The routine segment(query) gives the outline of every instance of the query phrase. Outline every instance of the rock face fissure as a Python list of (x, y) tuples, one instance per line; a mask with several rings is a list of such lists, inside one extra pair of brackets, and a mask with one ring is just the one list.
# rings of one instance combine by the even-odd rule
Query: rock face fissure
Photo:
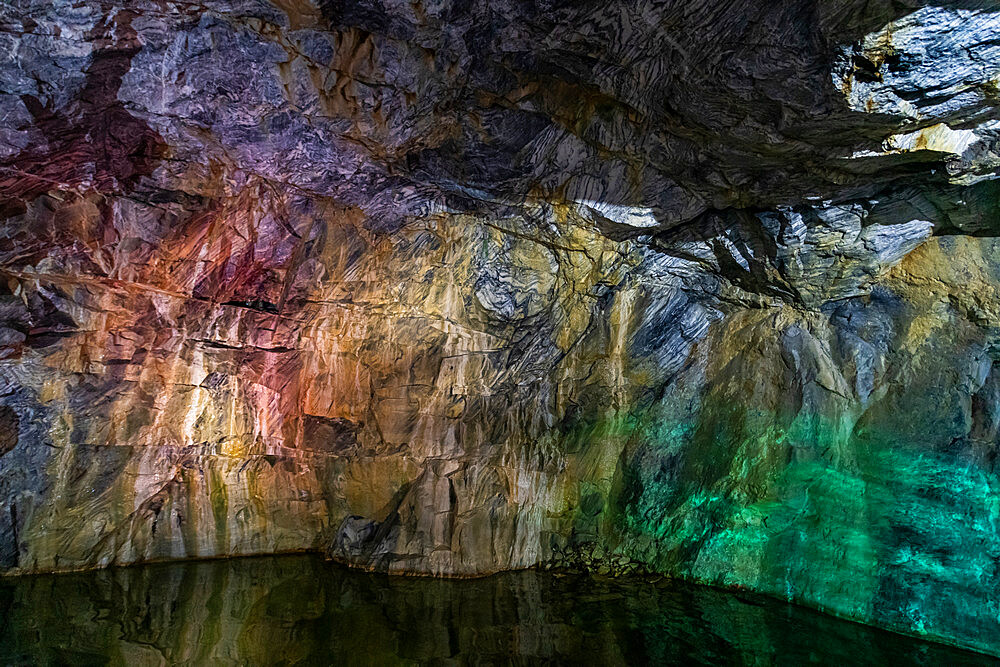
[(724, 586), (745, 587), (874, 624), (1000, 654), (1000, 3), (935, 0), (641, 0), (636, 2), (387, 0), (0, 1), (0, 572), (30, 573), (162, 559), (309, 550), (380, 571), (466, 576), (537, 566), (578, 567), (612, 573), (647, 570)]

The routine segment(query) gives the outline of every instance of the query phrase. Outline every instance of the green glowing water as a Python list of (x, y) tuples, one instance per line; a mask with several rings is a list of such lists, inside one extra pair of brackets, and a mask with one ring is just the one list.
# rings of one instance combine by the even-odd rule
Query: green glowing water
[(78, 574), (0, 579), (0, 664), (51, 665), (293, 665), (480, 664), (747, 664), (751, 665), (852, 664), (993, 664), (989, 658), (855, 624), (776, 601), (661, 580), (635, 578), (599, 579), (588, 576), (522, 572), (464, 581), (390, 577), (348, 570), (312, 556), (276, 557), (153, 565)]

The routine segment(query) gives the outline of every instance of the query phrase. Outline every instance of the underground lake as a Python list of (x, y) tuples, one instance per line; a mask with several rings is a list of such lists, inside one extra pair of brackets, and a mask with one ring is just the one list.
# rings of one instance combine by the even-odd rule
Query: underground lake
[(509, 664), (642, 665), (646, 664), (767, 665), (988, 665), (996, 662), (989, 657), (861, 625), (750, 593), (736, 593), (659, 578), (636, 576), (613, 578), (534, 571), (510, 572), (484, 578), (462, 580), (391, 576), (346, 568), (313, 554), (147, 564), (80, 573), (0, 578), (0, 665), (310, 665)]

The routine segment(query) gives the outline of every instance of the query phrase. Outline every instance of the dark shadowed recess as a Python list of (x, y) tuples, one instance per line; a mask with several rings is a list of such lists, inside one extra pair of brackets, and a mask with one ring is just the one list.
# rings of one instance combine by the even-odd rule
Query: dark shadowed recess
[[(816, 198), (837, 202), (867, 199), (910, 186), (923, 193), (946, 185), (945, 154), (886, 155), (869, 162), (844, 159), (861, 150), (875, 150), (893, 132), (921, 129), (900, 116), (852, 111), (832, 75), (838, 53), (853, 48), (853, 79), (868, 82), (879, 76), (878, 67), (908, 68), (908, 62), (870, 63), (861, 51), (860, 38), (925, 6), (972, 9), (997, 8), (997, 2), (897, 0), (795, 0), (791, 2), (674, 0), (648, 4), (641, 23), (629, 26), (631, 38), (623, 42), (616, 3), (545, 1), (443, 3), (436, 14), (417, 25), (410, 14), (378, 0), (324, 0), (320, 4), (331, 29), (354, 27), (380, 39), (434, 41), (435, 58), (449, 58), (450, 25), (472, 26), (457, 32), (473, 62), (449, 90), (461, 90), (444, 103), (463, 132), (443, 145), (410, 152), (390, 172), (450, 194), (454, 205), (483, 206), (469, 190), (502, 199), (519, 199), (531, 190), (559, 198), (651, 207), (664, 230), (716, 211), (795, 205)], [(534, 149), (537, 136), (548, 129), (569, 134), (600, 158), (600, 165), (561, 173)], [(511, 44), (508, 36), (527, 32), (531, 37)], [(614, 229), (618, 235), (639, 234), (636, 230)], [(994, 118), (997, 108), (977, 111)]]

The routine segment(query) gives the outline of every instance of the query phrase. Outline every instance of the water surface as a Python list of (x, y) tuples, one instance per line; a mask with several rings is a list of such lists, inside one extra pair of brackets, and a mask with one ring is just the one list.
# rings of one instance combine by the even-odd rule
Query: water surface
[(0, 664), (51, 665), (336, 665), (449, 664), (697, 664), (802, 665), (888, 664), (961, 665), (996, 664), (989, 658), (851, 623), (775, 601), (661, 580), (641, 579), (613, 580), (532, 572), (509, 573), (479, 580), (443, 580), (391, 577), (349, 570), (311, 555), (147, 565), (85, 573), (0, 579)]

